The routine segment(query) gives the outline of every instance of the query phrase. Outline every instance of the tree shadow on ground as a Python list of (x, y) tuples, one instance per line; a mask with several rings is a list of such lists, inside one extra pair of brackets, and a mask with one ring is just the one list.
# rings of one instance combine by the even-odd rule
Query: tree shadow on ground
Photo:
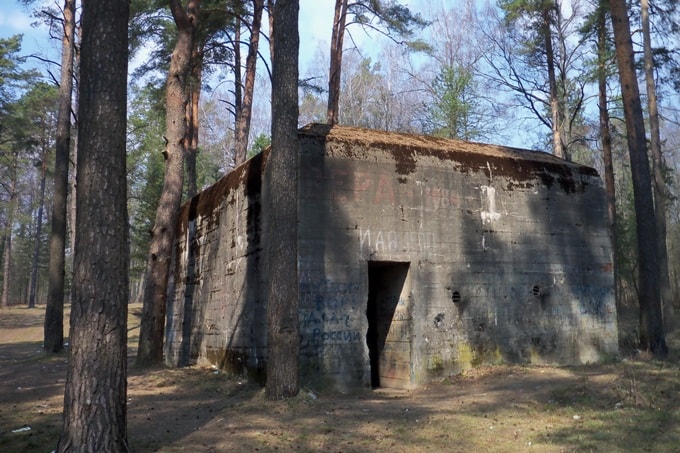
[[(332, 451), (355, 452), (525, 451), (529, 446), (536, 451), (675, 451), (680, 443), (680, 369), (676, 360), (679, 335), (669, 341), (673, 359), (663, 363), (641, 356), (613, 364), (563, 368), (508, 366), (482, 367), (438, 381), (416, 391), (368, 390), (350, 394), (328, 393), (313, 394), (305, 388), (297, 398), (274, 402), (266, 400), (262, 388), (209, 368), (147, 369), (129, 367), (128, 438), (133, 452), (177, 451)], [(0, 452), (50, 451), (56, 444), (60, 432), (67, 354), (48, 355), (40, 351), (40, 340), (0, 344)], [(31, 431), (12, 432), (30, 425)]]
[[(415, 451), (507, 451), (527, 449), (528, 444), (540, 451), (580, 450), (609, 451), (673, 451), (680, 441), (674, 428), (680, 424), (680, 372), (676, 363), (631, 360), (603, 366), (587, 366), (570, 368), (501, 366), (474, 369), (413, 391), (383, 389), (349, 394), (329, 393), (314, 394), (305, 388), (297, 398), (273, 402), (266, 399), (262, 388), (213, 369), (194, 367), (180, 369), (131, 367), (129, 371), (128, 436), (132, 452), (177, 451), (362, 451), (384, 452)], [(9, 452), (51, 450), (58, 440), (67, 356), (22, 355), (39, 347), (37, 341), (0, 346), (0, 391), (4, 398), (0, 410), (0, 450)], [(11, 433), (27, 424), (32, 428), (29, 432)]]

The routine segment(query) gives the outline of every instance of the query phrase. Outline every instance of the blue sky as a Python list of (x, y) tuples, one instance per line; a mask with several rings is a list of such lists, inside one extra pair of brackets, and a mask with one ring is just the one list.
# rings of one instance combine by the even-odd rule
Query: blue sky
[[(32, 54), (51, 55), (59, 55), (59, 44), (49, 39), (48, 31), (46, 26), (32, 27), (32, 23), (37, 21), (31, 17), (30, 10), (25, 7), (15, 0), (0, 0), (0, 38), (6, 38), (18, 34), (23, 34), (24, 36), (22, 43), (22, 55)], [(28, 62), (29, 64), (38, 66), (42, 65), (36, 59)]]
[[(22, 54), (37, 53), (51, 55), (55, 58), (59, 56), (59, 43), (49, 39), (48, 32), (45, 26), (41, 25), (37, 28), (30, 25), (37, 21), (31, 17), (31, 9), (25, 7), (17, 0), (0, 0), (0, 37), (4, 38), (20, 33), (24, 35), (22, 50)], [(300, 0), (300, 14), (299, 18), (301, 71), (303, 71), (307, 62), (312, 59), (320, 46), (327, 51), (330, 44), (330, 37), (333, 15), (334, 0)], [(36, 5), (42, 2), (46, 4), (61, 5), (62, 1), (58, 0), (36, 0)], [(368, 38), (362, 33), (354, 33), (354, 37), (361, 41)], [(417, 1), (402, 1), (406, 4), (414, 4), (414, 9), (417, 10)]]
[(33, 31), (31, 24), (33, 20), (29, 15), (26, 9), (16, 1), (10, 0), (3, 0), (0, 4), (0, 36), (5, 37), (20, 33), (29, 33)]
[[(0, 37), (5, 38), (17, 34), (23, 34), (22, 54), (38, 53), (44, 55), (50, 55), (54, 58), (59, 55), (59, 43), (49, 39), (47, 28), (43, 25), (36, 28), (30, 25), (37, 21), (31, 17), (31, 10), (22, 5), (16, 0), (0, 0)], [(330, 35), (334, 0), (300, 0), (300, 26), (301, 40), (300, 45), (301, 63), (313, 56), (320, 44), (325, 47), (330, 44)], [(53, 3), (49, 0), (42, 0), (46, 3)]]

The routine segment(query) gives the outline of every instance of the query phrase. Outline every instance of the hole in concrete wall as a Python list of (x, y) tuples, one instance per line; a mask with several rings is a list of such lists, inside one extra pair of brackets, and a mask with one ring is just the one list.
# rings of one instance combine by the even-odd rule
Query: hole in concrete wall
[(541, 287), (538, 285), (534, 285), (531, 291), (532, 295), (536, 297), (538, 297), (540, 294), (541, 296)]
[(463, 316), (466, 309), (469, 301), (463, 298), (459, 291), (453, 291), (451, 295), (451, 299), (454, 305), (457, 309), (458, 315), (459, 318)]
[(369, 354), (372, 387), (407, 387), (410, 383), (410, 326), (408, 316), (404, 316), (402, 309), (398, 310), (400, 300), (405, 300), (404, 287), (410, 263), (406, 262), (376, 262), (368, 262), (368, 297), (366, 314), (368, 321), (368, 329), (366, 338)]

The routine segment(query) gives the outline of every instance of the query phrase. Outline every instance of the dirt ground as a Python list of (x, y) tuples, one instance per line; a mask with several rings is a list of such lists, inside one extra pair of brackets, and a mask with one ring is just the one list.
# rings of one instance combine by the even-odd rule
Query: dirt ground
[[(144, 370), (129, 366), (128, 437), (132, 452), (273, 452), (510, 452), (525, 451), (548, 452), (587, 451), (614, 452), (680, 452), (680, 372), (677, 337), (671, 337), (672, 358), (662, 362), (639, 356), (625, 357), (616, 363), (578, 367), (535, 367), (501, 366), (480, 368), (436, 382), (417, 391), (369, 390), (353, 395), (319, 394), (305, 388), (295, 399), (277, 402), (267, 401), (263, 389), (211, 369), (200, 368)], [(41, 351), (43, 307), (0, 309), (0, 452), (52, 452), (59, 436), (68, 355), (48, 356)], [(136, 346), (140, 307), (132, 305), (129, 325), (131, 357)]]

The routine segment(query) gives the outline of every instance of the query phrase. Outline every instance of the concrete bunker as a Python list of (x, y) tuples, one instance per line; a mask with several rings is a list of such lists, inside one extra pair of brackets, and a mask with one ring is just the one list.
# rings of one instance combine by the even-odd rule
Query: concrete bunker
[[(314, 124), (299, 129), (298, 240), (300, 351), (301, 385), (342, 391), (370, 387), (409, 388), (482, 363), (573, 364), (598, 361), (618, 353), (611, 250), (602, 183), (595, 170), (544, 153), (429, 137)], [(240, 375), (262, 380), (267, 357), (263, 262), (268, 239), (262, 236), (262, 176), (267, 163), (267, 152), (246, 162), (186, 204), (179, 221), (173, 274), (167, 306), (166, 361), (175, 366), (204, 362)]]

